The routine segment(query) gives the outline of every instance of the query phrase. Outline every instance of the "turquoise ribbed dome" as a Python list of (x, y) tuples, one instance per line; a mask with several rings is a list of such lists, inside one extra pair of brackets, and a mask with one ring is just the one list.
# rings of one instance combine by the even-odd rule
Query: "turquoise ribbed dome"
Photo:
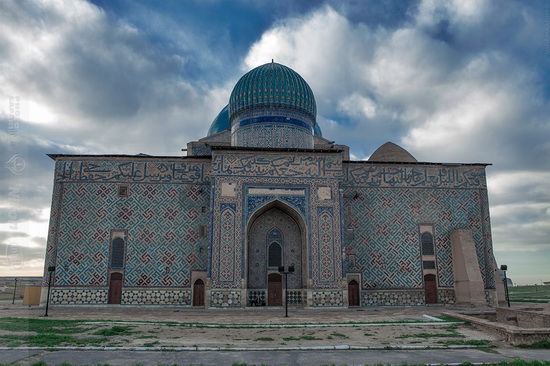
[(230, 121), (229, 123), (229, 118), (228, 105), (226, 105), (220, 112), (214, 120), (209, 128), (207, 136), (210, 136), (223, 131), (231, 128)]
[(297, 73), (288, 67), (277, 63), (271, 62), (255, 68), (247, 73), (238, 81), (231, 94), (229, 104), (229, 115), (230, 121), (241, 112), (252, 109), (256, 107), (264, 108), (275, 107), (289, 107), (308, 114), (314, 122), (316, 114), (316, 105), (313, 93), (306, 81)]
[[(229, 113), (228, 109), (229, 105), (226, 105), (219, 113), (213, 121), (208, 131), (207, 136), (210, 136), (223, 131), (231, 129), (229, 118)], [(322, 132), (319, 125), (315, 122), (314, 129), (314, 135), (322, 138)]]

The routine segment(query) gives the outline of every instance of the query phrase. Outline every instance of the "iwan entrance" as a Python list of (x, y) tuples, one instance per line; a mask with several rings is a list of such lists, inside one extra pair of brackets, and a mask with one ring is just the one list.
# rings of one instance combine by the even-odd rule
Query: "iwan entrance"
[(279, 266), (294, 266), (294, 273), (288, 275), (288, 288), (289, 304), (305, 304), (304, 288), (306, 271), (304, 258), (306, 253), (304, 236), (305, 226), (300, 218), (290, 207), (278, 202), (267, 206), (256, 214), (250, 221), (248, 233), (248, 265), (247, 276), (248, 302), (249, 306), (257, 305), (280, 306), (284, 304), (284, 278), (279, 272)]

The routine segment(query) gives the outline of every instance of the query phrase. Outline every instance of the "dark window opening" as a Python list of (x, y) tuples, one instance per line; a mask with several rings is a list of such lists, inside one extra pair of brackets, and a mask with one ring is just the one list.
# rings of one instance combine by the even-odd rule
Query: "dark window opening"
[(275, 242), (274, 242), (269, 245), (268, 252), (268, 266), (271, 267), (277, 267), (282, 266), (282, 249), (279, 243)]
[(423, 261), (423, 269), (435, 269), (435, 261)]
[(199, 236), (202, 237), (206, 237), (207, 235), (207, 229), (206, 225), (200, 225), (199, 232)]
[(431, 233), (426, 232), (421, 235), (422, 251), (422, 255), (434, 255), (434, 246), (433, 237)]
[(126, 184), (120, 184), (118, 187), (118, 196), (121, 197), (128, 197), (128, 185)]
[(111, 268), (116, 269), (122, 269), (124, 265), (125, 247), (125, 243), (123, 238), (117, 237), (112, 241), (111, 258)]

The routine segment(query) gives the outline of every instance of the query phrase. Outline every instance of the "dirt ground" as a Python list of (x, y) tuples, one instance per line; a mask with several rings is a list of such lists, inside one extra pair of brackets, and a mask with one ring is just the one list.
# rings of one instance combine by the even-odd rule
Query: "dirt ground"
[[(447, 307), (413, 307), (323, 310), (290, 308), (288, 319), (282, 308), (259, 308), (230, 310), (155, 308), (131, 308), (118, 306), (96, 307), (50, 307), (48, 318), (44, 318), (44, 309), (1, 305), (0, 317), (30, 318), (56, 320), (86, 320), (84, 332), (78, 333), (76, 337), (94, 337), (98, 330), (109, 329), (114, 326), (125, 327), (120, 334), (109, 336), (108, 346), (141, 347), (175, 347), (272, 348), (326, 346), (373, 346), (377, 347), (458, 345), (484, 341), (488, 344), (502, 345), (501, 340), (463, 324), (437, 323), (427, 316), (439, 316), (443, 311), (452, 310)], [(0, 335), (16, 334), (3, 329)]]

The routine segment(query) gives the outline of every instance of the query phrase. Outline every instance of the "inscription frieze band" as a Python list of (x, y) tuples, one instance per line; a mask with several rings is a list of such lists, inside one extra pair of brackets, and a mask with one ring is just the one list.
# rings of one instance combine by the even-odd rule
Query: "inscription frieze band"
[(370, 187), (402, 187), (435, 188), (487, 188), (486, 179), (484, 166), (459, 166), (455, 167), (441, 166), (398, 166), (362, 165), (358, 166), (354, 164), (352, 165), (344, 165), (346, 180), (345, 184)]
[(56, 162), (56, 171), (55, 180), (65, 182), (79, 181), (98, 182), (138, 182), (161, 183), (173, 182), (177, 183), (210, 182), (210, 173), (209, 164), (201, 162), (163, 161), (118, 161), (98, 160), (96, 161), (60, 161)]

